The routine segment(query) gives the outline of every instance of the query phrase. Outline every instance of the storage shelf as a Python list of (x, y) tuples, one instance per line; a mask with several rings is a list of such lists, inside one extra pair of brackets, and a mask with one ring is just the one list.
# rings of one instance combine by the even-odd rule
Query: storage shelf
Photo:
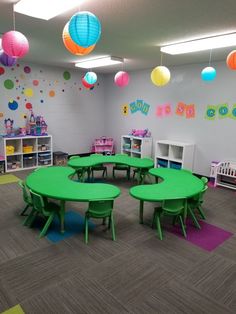
[[(142, 158), (147, 157), (151, 157), (152, 149), (152, 138), (147, 138), (137, 137), (129, 135), (123, 135), (121, 138), (121, 153), (129, 153), (131, 157), (137, 157)], [(137, 147), (137, 150), (133, 149), (132, 146)], [(126, 146), (130, 146), (130, 148), (125, 148), (125, 144)]]

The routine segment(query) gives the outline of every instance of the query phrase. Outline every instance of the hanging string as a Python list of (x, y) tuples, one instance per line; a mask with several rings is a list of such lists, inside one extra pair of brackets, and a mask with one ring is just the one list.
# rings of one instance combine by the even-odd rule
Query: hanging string
[(210, 67), (212, 55), (212, 48), (210, 51), (209, 64)]
[(13, 29), (15, 32), (15, 16), (14, 7), (14, 3), (13, 5)]

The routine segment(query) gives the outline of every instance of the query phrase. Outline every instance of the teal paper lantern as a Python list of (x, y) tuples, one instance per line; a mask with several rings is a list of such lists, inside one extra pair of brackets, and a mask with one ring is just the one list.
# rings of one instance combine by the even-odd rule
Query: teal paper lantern
[(69, 22), (69, 34), (72, 40), (78, 45), (86, 48), (93, 45), (97, 43), (100, 38), (101, 34), (101, 24), (99, 20), (95, 15), (90, 12), (84, 11), (80, 12), (79, 12), (72, 16)]
[(211, 81), (215, 79), (216, 75), (216, 70), (212, 67), (206, 67), (202, 70), (201, 75), (202, 80), (207, 81)]
[(89, 84), (91, 84), (91, 85), (96, 83), (97, 79), (97, 76), (95, 72), (87, 72), (84, 77), (85, 81)]

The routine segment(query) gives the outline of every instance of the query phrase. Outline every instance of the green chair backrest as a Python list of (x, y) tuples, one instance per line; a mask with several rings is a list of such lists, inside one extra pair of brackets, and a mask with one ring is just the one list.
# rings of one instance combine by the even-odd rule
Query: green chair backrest
[(206, 177), (201, 177), (201, 179), (205, 186), (207, 186), (208, 180)]
[(48, 216), (50, 213), (46, 210), (44, 201), (42, 196), (32, 191), (30, 191), (31, 196), (34, 209), (40, 213), (45, 216)]
[(179, 199), (165, 200), (164, 200), (162, 204), (162, 209), (170, 213), (176, 214), (181, 213), (183, 209), (184, 209), (186, 204), (186, 199), (184, 198)]
[(21, 180), (19, 181), (18, 182), (18, 183), (20, 186), (22, 190), (23, 196), (23, 200), (26, 202), (24, 203), (30, 204), (31, 202), (31, 198), (27, 190), (25, 183)]
[(201, 203), (203, 203), (203, 201), (204, 195), (206, 191), (208, 188), (207, 184), (199, 194), (199, 200), (197, 200)]
[(103, 200), (95, 200), (89, 201), (89, 207), (87, 212), (88, 212), (91, 217), (97, 218), (101, 218), (108, 217), (113, 209), (114, 200), (110, 199), (105, 199)]

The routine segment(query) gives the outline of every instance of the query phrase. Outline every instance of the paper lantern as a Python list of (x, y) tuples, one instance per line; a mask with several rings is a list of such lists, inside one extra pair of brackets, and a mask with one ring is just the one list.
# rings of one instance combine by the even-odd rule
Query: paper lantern
[(29, 44), (27, 38), (21, 33), (17, 31), (10, 31), (8, 32), (3, 34), (2, 39), (2, 47), (5, 53), (10, 56), (16, 58), (20, 58), (24, 56), (28, 53), (29, 49)]
[(94, 88), (94, 84), (91, 84), (87, 83), (85, 79), (84, 78), (83, 76), (82, 81), (83, 86), (87, 88), (88, 89), (92, 88), (93, 86)]
[(63, 30), (62, 36), (63, 42), (67, 50), (71, 53), (75, 55), (86, 55), (90, 53), (95, 47), (95, 45), (90, 46), (86, 48), (78, 45), (72, 40), (69, 34), (68, 25), (69, 27), (69, 21), (65, 26)]
[(129, 75), (128, 73), (123, 71), (118, 71), (120, 72), (117, 72), (114, 78), (114, 81), (116, 85), (120, 87), (124, 87), (128, 85), (129, 83)]
[(234, 50), (228, 54), (226, 61), (226, 63), (229, 69), (234, 70), (236, 70), (236, 50)]
[(84, 79), (87, 83), (92, 85), (96, 83), (97, 79), (97, 76), (95, 72), (87, 72), (84, 77)]
[(167, 84), (170, 80), (171, 75), (170, 72), (168, 68), (164, 66), (158, 66), (152, 70), (151, 75), (151, 79), (153, 84), (157, 86), (163, 86)]
[(10, 67), (16, 64), (17, 60), (17, 58), (15, 58), (8, 56), (2, 49), (0, 52), (0, 63), (5, 66)]
[(100, 37), (101, 33), (101, 25), (99, 20), (95, 15), (90, 12), (84, 11), (80, 12), (79, 12), (72, 16), (69, 22), (69, 34), (72, 40), (78, 45), (86, 48), (95, 44), (96, 44)]
[(215, 79), (216, 75), (216, 70), (212, 67), (206, 67), (202, 70), (201, 75), (202, 80), (207, 81), (211, 81)]

